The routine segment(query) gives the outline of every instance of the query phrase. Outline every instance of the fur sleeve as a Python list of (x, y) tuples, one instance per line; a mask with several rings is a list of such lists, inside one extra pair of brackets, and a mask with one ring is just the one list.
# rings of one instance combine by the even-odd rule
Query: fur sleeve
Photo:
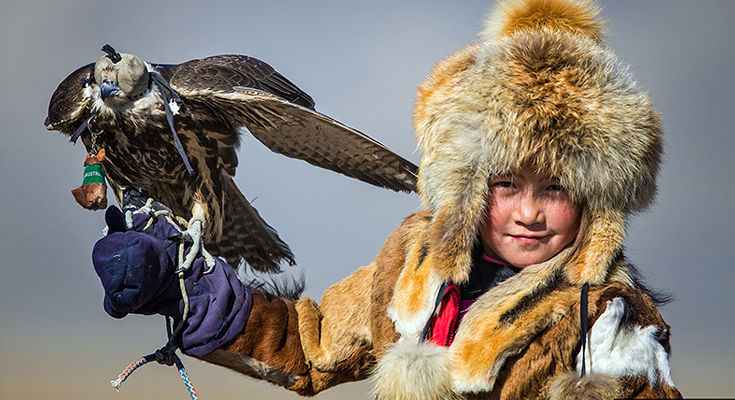
[[(602, 374), (618, 378), (620, 382), (619, 395), (624, 398), (681, 398), (681, 394), (675, 387), (669, 366), (670, 344), (670, 327), (664, 320), (656, 308), (654, 302), (642, 286), (633, 291), (625, 291), (620, 293), (603, 295), (598, 302), (599, 312), (588, 334), (588, 351), (585, 355), (585, 360), (588, 370), (596, 374)], [(581, 368), (582, 356), (580, 352), (577, 356), (577, 370)]]
[(384, 346), (397, 340), (397, 334), (385, 311), (390, 301), (395, 283), (405, 262), (404, 236), (421, 217), (412, 216), (388, 238), (381, 252), (372, 264), (358, 269), (348, 277), (325, 291), (320, 305), (312, 299), (304, 297), (294, 301), (278, 298), (269, 301), (261, 294), (254, 292), (251, 315), (243, 332), (232, 341), (203, 359), (255, 378), (264, 380), (306, 396), (310, 396), (341, 383), (365, 379)]
[(276, 298), (270, 301), (260, 293), (253, 292), (253, 304), (250, 317), (243, 331), (232, 341), (208, 355), (203, 357), (203, 360), (229, 368), (246, 375), (265, 380), (279, 386), (290, 387), (297, 383), (301, 377), (308, 373), (308, 369), (302, 349), (298, 329), (298, 318), (295, 308), (295, 302), (281, 298)]
[[(261, 293), (253, 293), (253, 307), (245, 329), (232, 341), (202, 359), (252, 377), (264, 380), (306, 396), (310, 396), (339, 383), (363, 379), (373, 358), (370, 352), (371, 348), (368, 339), (353, 336), (354, 341), (347, 340), (349, 329), (342, 330), (332, 326), (336, 322), (347, 326), (351, 321), (347, 318), (325, 318), (316, 302), (306, 297), (295, 301), (279, 298), (268, 301)], [(358, 328), (357, 322), (353, 327)]]

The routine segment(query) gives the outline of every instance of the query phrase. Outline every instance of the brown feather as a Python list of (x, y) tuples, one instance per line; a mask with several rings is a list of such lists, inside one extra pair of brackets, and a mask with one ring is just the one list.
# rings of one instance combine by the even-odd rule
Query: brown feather
[[(51, 98), (46, 127), (70, 135), (94, 114), (81, 138), (88, 150), (93, 146), (89, 131), (104, 132), (96, 137), (96, 145), (109, 151), (104, 163), (109, 182), (120, 203), (122, 187), (131, 187), (169, 207), (180, 217), (190, 218), (192, 206), (201, 205), (206, 217), (204, 237), (211, 253), (224, 257), (235, 268), (243, 258), (253, 269), (270, 272), (279, 271), (281, 261), (294, 265), (293, 255), (288, 247), (250, 205), (231, 179), (238, 164), (236, 152), (244, 127), (271, 150), (382, 187), (409, 192), (415, 190), (417, 167), (365, 135), (315, 111), (313, 99), (263, 61), (240, 55), (223, 55), (188, 61), (179, 65), (163, 65), (147, 64), (145, 74), (154, 69), (171, 85), (169, 90), (151, 84), (141, 95), (124, 93), (128, 90), (140, 91), (138, 83), (150, 81), (124, 66), (125, 62), (114, 63), (104, 56), (95, 64), (90, 64), (75, 71), (61, 83)], [(177, 94), (184, 102), (170, 126), (166, 116), (164, 95), (170, 98)], [(171, 128), (175, 130), (195, 173), (189, 175), (175, 144)], [(108, 88), (122, 78), (127, 84), (114, 91)], [(107, 85), (106, 99), (101, 99), (101, 82)], [(122, 54), (122, 60), (139, 60), (134, 55)]]

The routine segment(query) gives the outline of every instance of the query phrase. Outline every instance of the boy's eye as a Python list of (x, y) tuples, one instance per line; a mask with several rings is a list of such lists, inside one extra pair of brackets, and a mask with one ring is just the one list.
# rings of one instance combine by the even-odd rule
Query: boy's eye
[(506, 188), (509, 188), (513, 186), (512, 182), (508, 181), (499, 181), (492, 184), (495, 186)]
[(564, 187), (562, 185), (558, 184), (553, 184), (548, 186), (547, 190), (554, 191), (565, 191)]

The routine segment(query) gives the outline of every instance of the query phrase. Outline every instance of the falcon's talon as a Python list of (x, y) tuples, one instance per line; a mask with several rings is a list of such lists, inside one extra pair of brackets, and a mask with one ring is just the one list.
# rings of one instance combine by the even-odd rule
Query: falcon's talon
[(202, 246), (201, 236), (202, 224), (200, 220), (195, 220), (190, 224), (188, 229), (182, 233), (182, 240), (191, 241), (192, 245), (183, 262), (176, 271), (177, 273), (189, 269), (192, 265)]
[(126, 208), (124, 212), (127, 230), (128, 229), (130, 230), (133, 229), (134, 224), (133, 223), (133, 212), (131, 208)]
[[(211, 268), (214, 261), (213, 257), (204, 249), (202, 235), (205, 219), (203, 209), (200, 204), (196, 203), (192, 209), (192, 217), (188, 224), (187, 230), (183, 231), (180, 240), (191, 241), (192, 245), (184, 260), (177, 270), (176, 273), (189, 269), (192, 265), (197, 256), (201, 253), (207, 262), (207, 266)], [(209, 261), (207, 256), (211, 258)]]
[(207, 266), (207, 270), (202, 273), (205, 274), (209, 274), (213, 272), (216, 264), (214, 257), (202, 246), (201, 248), (201, 252), (204, 258), (205, 258), (205, 262)]

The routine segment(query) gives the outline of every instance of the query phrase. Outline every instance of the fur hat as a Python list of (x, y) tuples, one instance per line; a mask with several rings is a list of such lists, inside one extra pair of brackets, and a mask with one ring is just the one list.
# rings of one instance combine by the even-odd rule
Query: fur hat
[(423, 203), (434, 212), (430, 241), (434, 268), (443, 279), (460, 283), (466, 280), (471, 266), (471, 250), (484, 217), (488, 193), (488, 177), (512, 174), (525, 164), (559, 179), (572, 198), (583, 205), (583, 221), (566, 268), (567, 277), (574, 283), (600, 283), (605, 280), (609, 264), (621, 253), (626, 218), (631, 214), (645, 209), (653, 202), (662, 150), (660, 118), (648, 95), (637, 85), (627, 66), (621, 63), (604, 40), (604, 27), (598, 16), (599, 8), (591, 1), (555, 0), (517, 0), (501, 2), (488, 19), (479, 43), (472, 44), (439, 62), (429, 77), (418, 89), (414, 115), (415, 130), (422, 152), (418, 187)]

